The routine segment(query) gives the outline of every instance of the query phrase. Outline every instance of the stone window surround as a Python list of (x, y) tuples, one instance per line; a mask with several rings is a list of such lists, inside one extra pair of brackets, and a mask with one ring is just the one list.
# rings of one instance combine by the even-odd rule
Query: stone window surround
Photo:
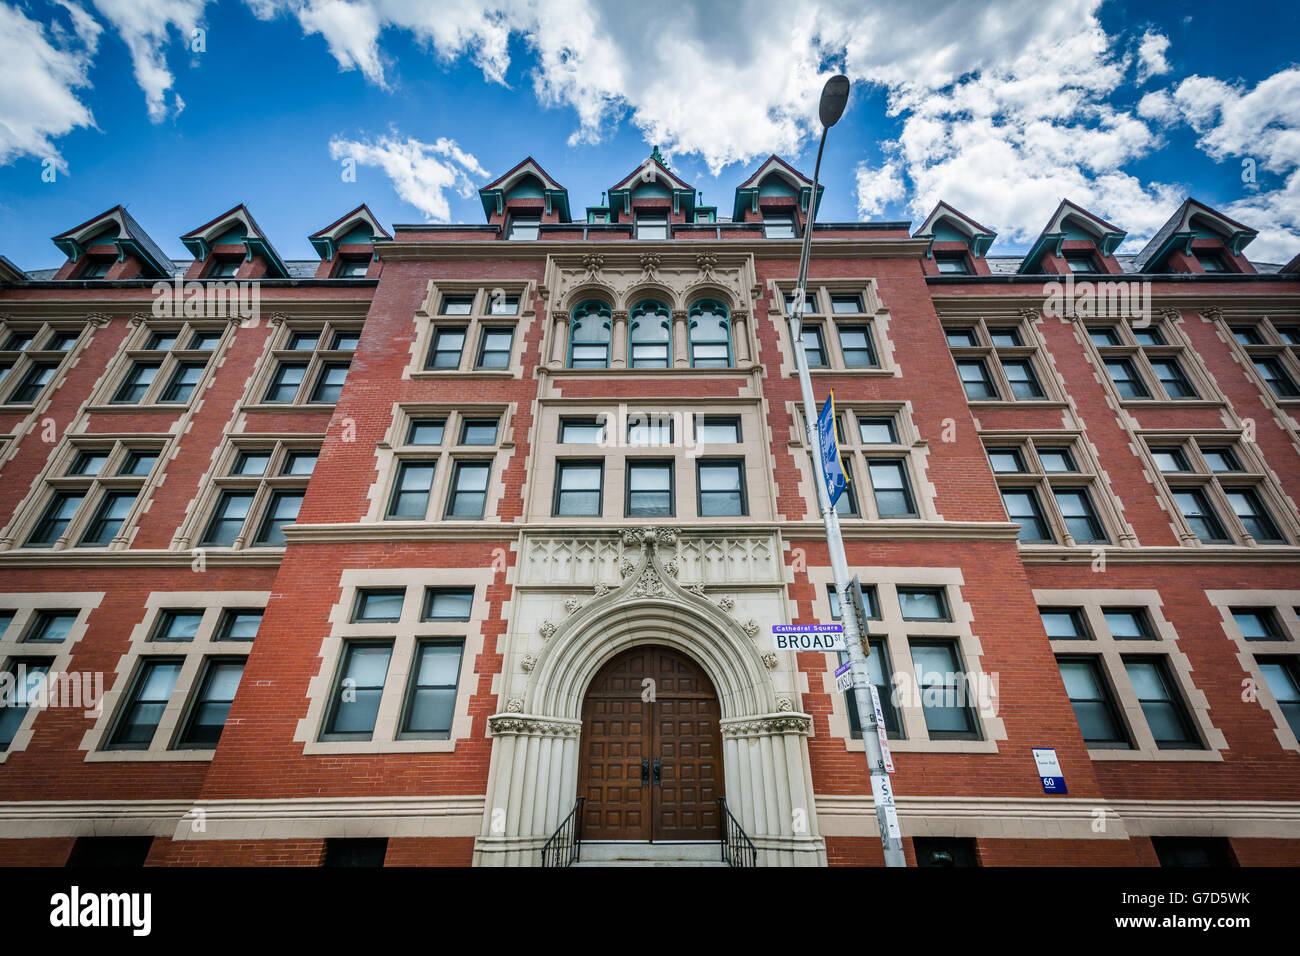
[[(429, 279), (425, 298), (414, 313), (415, 335), (411, 346), (410, 361), (402, 372), (402, 378), (418, 380), (470, 375), (491, 378), (523, 378), (524, 341), (533, 321), (536, 284), (533, 280), (506, 280), (488, 287), (481, 281)], [(457, 369), (432, 369), (425, 367), (435, 328), (440, 325), (465, 327), (467, 333)], [(479, 369), (475, 367), (485, 327), (513, 327), (510, 362), (504, 369)], [(440, 313), (444, 296), (473, 296), (473, 302), (469, 315), (445, 316)], [(516, 314), (493, 315), (488, 311), (493, 294), (497, 290), (519, 299)]]
[[(475, 569), (454, 568), (344, 569), (340, 578), (341, 597), (330, 610), (330, 633), (321, 641), (319, 672), (308, 682), (308, 714), (298, 722), (293, 739), (302, 743), (305, 754), (452, 753), (460, 740), (470, 738), (473, 720), (469, 712), (470, 698), (479, 692), (480, 676), (477, 667), (484, 646), (483, 627), (491, 607), (485, 591), (494, 581), (496, 574), (489, 566)], [(452, 727), (449, 739), (396, 739), (406, 700), (416, 645), (421, 638), (455, 637), (464, 639)], [(347, 640), (390, 639), (393, 645), (372, 740), (320, 741)], [(420, 621), (427, 587), (474, 587), (474, 598), (469, 621)], [(406, 588), (400, 621), (367, 623), (351, 621), (359, 590), (375, 588)]]
[[(86, 752), (85, 762), (135, 762), (210, 761), (216, 749), (173, 750), (203, 679), (205, 661), (211, 657), (246, 658), (251, 651), (253, 641), (215, 640), (226, 609), (264, 609), (270, 597), (270, 591), (153, 591), (146, 598), (144, 615), (131, 631), (129, 649), (119, 659), (111, 689), (106, 689), (100, 715), (83, 737), (80, 748)], [(140, 750), (104, 750), (139, 673), (143, 658), (180, 657), (184, 660), (149, 748)], [(194, 640), (155, 642), (151, 640), (164, 610), (201, 609), (204, 613)]]
[[(386, 518), (400, 462), (408, 460), (437, 460), (426, 520), (413, 524), (468, 522), (476, 525), (485, 522), (499, 523), (497, 511), (505, 489), (501, 477), (509, 466), (516, 449), (513, 432), (514, 403), (394, 403), (391, 426), (382, 440), (376, 444), (376, 476), (367, 493), (369, 502), (364, 522), (399, 526), (412, 523)], [(479, 519), (444, 519), (454, 462), (462, 460), (489, 460), (491, 464), (483, 517)], [(459, 440), (461, 422), (468, 418), (495, 418), (499, 421), (495, 445), (460, 445)], [(408, 445), (406, 441), (411, 421), (423, 418), (445, 418), (443, 442), (439, 445)]]
[[(891, 675), (906, 675), (909, 682), (905, 686), (916, 689), (915, 669), (911, 656), (910, 638), (943, 638), (955, 640), (964, 670), (989, 682), (996, 695), (996, 685), (982, 667), (983, 648), (972, 628), (973, 612), (961, 595), (965, 577), (959, 568), (914, 567), (853, 567), (849, 570), (858, 575), (864, 586), (874, 585), (882, 618), (871, 622), (869, 637), (885, 640), (889, 653), (889, 668)], [(981, 739), (975, 740), (931, 740), (918, 694), (912, 700), (898, 701), (896, 708), (903, 737), (888, 741), (891, 752), (942, 753), (999, 753), (998, 742), (1008, 739), (1002, 718), (981, 713), (978, 700), (972, 703), (972, 714)], [(897, 595), (898, 587), (943, 587), (952, 618), (949, 622), (903, 621)], [(840, 664), (838, 654), (826, 654), (821, 691), (830, 697), (829, 735), (844, 742), (847, 750), (864, 752), (862, 737), (852, 737), (845, 695), (835, 687), (834, 669)], [(835, 584), (830, 567), (810, 565), (807, 575), (815, 590), (814, 616), (831, 622), (827, 589)], [(810, 687), (815, 671), (808, 674)]]
[[(1247, 376), (1258, 388), (1266, 405), (1290, 412), (1293, 419), (1300, 397), (1281, 397), (1274, 392), (1254, 365), (1255, 358), (1274, 357), (1278, 359), (1293, 382), (1300, 386), (1300, 347), (1286, 343), (1276, 329), (1280, 326), (1300, 326), (1300, 316), (1292, 313), (1279, 317), (1274, 311), (1269, 314), (1227, 316), (1220, 308), (1210, 308), (1202, 312), (1203, 320), (1215, 324), (1220, 338), (1225, 341)], [(1237, 341), (1233, 327), (1253, 326), (1264, 341), (1259, 345), (1245, 345)]]
[[(1259, 705), (1268, 712), (1275, 722), (1275, 735), (1283, 750), (1300, 751), (1300, 742), (1277, 703), (1267, 682), (1263, 677), (1256, 657), (1287, 657), (1295, 664), (1300, 665), (1300, 618), (1296, 615), (1300, 604), (1300, 590), (1206, 590), (1207, 599), (1220, 614), (1223, 630), (1238, 649), (1237, 659), (1245, 673), (1253, 679)], [(1276, 620), (1286, 637), (1279, 641), (1245, 640), (1232, 613), (1232, 608), (1264, 607), (1272, 609)]]
[[(1193, 682), (1191, 662), (1178, 645), (1178, 634), (1162, 613), (1163, 602), (1157, 590), (1081, 589), (1033, 589), (1038, 607), (1081, 608), (1091, 638), (1048, 640), (1054, 655), (1097, 656), (1132, 747), (1128, 749), (1087, 749), (1093, 761), (1221, 762), (1228, 747), (1224, 734), (1212, 724), (1207, 697)], [(1122, 661), (1121, 656), (1146, 656), (1163, 658), (1181, 696), (1183, 706), (1205, 750), (1158, 749)], [(1156, 639), (1119, 640), (1112, 637), (1102, 612), (1105, 608), (1137, 608), (1145, 610)]]
[[(280, 476), (278, 472), (286, 454), (293, 451), (320, 452), (322, 445), (321, 437), (282, 433), (269, 434), (241, 433), (226, 436), (213, 455), (213, 466), (203, 478), (202, 483), (172, 544), (173, 549), (213, 549), (273, 554), (283, 550), (283, 546), (260, 546), (251, 543), (269, 502), (271, 493), (276, 490), (306, 488), (311, 476)], [(240, 536), (236, 539), (235, 546), (203, 545), (201, 541), (223, 491), (230, 487), (251, 487), (255, 481), (257, 488)], [(270, 446), (272, 453), (265, 474), (261, 476), (232, 476), (231, 471), (240, 452), (246, 450), (266, 450)]]
[[(23, 351), (0, 351), (0, 360), (13, 363), (0, 386), (0, 408), (10, 412), (26, 409), (35, 410), (45, 402), (62, 383), (68, 371), (75, 365), (80, 353), (90, 338), (84, 330), (104, 323), (95, 319), (90, 322), (73, 320), (31, 321), (8, 319), (0, 323), (0, 350), (14, 333), (33, 333), (33, 344)], [(32, 364), (38, 361), (57, 363), (50, 380), (31, 402), (10, 404), (5, 400), (24, 378)], [(49, 351), (33, 348), (42, 343), (54, 332), (75, 332), (79, 335), (66, 351)], [(16, 429), (14, 434), (23, 434), (25, 430)]]
[[(726, 400), (651, 399), (642, 404), (626, 401), (613, 405), (606, 399), (540, 400), (530, 436), (531, 447), (535, 450), (527, 495), (528, 515), (533, 519), (575, 525), (602, 525), (611, 520), (644, 523), (669, 522), (676, 526), (738, 522), (749, 524), (771, 520), (776, 505), (771, 491), (768, 425), (763, 416), (761, 399), (742, 398)], [(739, 518), (701, 517), (698, 512), (696, 462), (709, 458), (744, 459), (747, 515)], [(637, 458), (674, 461), (675, 516), (663, 518), (626, 518), (626, 461)], [(604, 460), (602, 517), (551, 516), (558, 460)], [(628, 418), (640, 412), (669, 414), (675, 431), (671, 445), (628, 446), (621, 406), (626, 406)], [(606, 445), (558, 443), (561, 418), (598, 418), (603, 414), (611, 416), (614, 427), (623, 431)], [(681, 434), (692, 424), (689, 414), (740, 418), (741, 444), (686, 445), (695, 438)]]
[[(1016, 541), (1021, 550), (1075, 547), (1091, 550), (1119, 546), (1134, 547), (1138, 539), (1123, 516), (1122, 503), (1110, 490), (1109, 479), (1103, 472), (1095, 454), (1095, 448), (1081, 429), (981, 430), (980, 437), (986, 451), (1016, 448), (1026, 466), (1025, 472), (992, 472), (1000, 493), (1005, 488), (1032, 488), (1036, 491), (1043, 516), (1056, 538), (1054, 542), (1030, 543)], [(1109, 540), (1104, 543), (1076, 543), (1067, 529), (1054, 496), (1048, 493), (1057, 484), (1067, 487), (1086, 487), (1096, 516)], [(1067, 447), (1078, 470), (1074, 472), (1045, 472), (1039, 465), (1037, 451), (1038, 447)]]
[[(1153, 318), (1143, 330), (1157, 329), (1165, 341), (1165, 345), (1138, 345), (1131, 322), (1102, 318), (1071, 317), (1076, 326), (1076, 335), (1093, 363), (1097, 379), (1116, 408), (1134, 409), (1177, 407), (1220, 407), (1226, 404), (1215, 381), (1205, 368), (1196, 348), (1189, 342), (1179, 326), (1183, 320), (1176, 310), (1163, 310), (1161, 318)], [(1169, 398), (1149, 362), (1151, 358), (1176, 358), (1185, 377), (1198, 394), (1196, 398)], [(1126, 398), (1119, 393), (1105, 364), (1111, 358), (1128, 358), (1150, 397), (1146, 398)], [(1088, 329), (1100, 327), (1113, 328), (1122, 342), (1117, 346), (1096, 346)]]
[[(881, 301), (875, 279), (818, 279), (810, 280), (805, 307), (805, 325), (822, 325), (828, 364), (826, 368), (809, 370), (813, 377), (821, 375), (880, 377), (900, 377), (902, 373), (895, 359), (893, 343), (889, 333), (891, 314)], [(786, 296), (793, 293), (794, 281), (770, 279), (768, 283), (769, 318), (777, 333), (779, 353), (781, 357), (780, 374), (785, 377), (797, 376), (786, 310)], [(869, 368), (847, 367), (844, 362), (838, 335), (826, 334), (827, 330), (842, 323), (850, 325), (866, 325), (870, 328), (878, 366)], [(860, 295), (864, 311), (856, 314), (836, 314), (831, 311), (831, 295)]]
[[(89, 616), (103, 601), (106, 592), (0, 592), (0, 611), (12, 611), (14, 616), (0, 639), (0, 666), (7, 669), (14, 658), (46, 657), (51, 659), (49, 674), (68, 672), (74, 648), (86, 634)], [(76, 609), (78, 616), (65, 639), (58, 643), (24, 643), (23, 638), (29, 629), (37, 612), (45, 610), (63, 611)], [(0, 766), (13, 754), (26, 749), (32, 737), (34, 722), (39, 711), (33, 707), (28, 709), (7, 750), (0, 752)]]
[[(942, 521), (944, 516), (936, 508), (937, 489), (928, 478), (929, 443), (920, 434), (912, 418), (911, 401), (879, 402), (851, 401), (836, 405), (836, 413), (843, 421), (844, 440), (841, 444), (841, 455), (850, 455), (853, 460), (855, 487), (860, 515), (856, 517), (840, 517), (841, 522), (855, 523), (869, 521), (880, 527), (895, 522)], [(874, 514), (874, 499), (866, 500), (871, 487), (865, 461), (874, 458), (904, 459), (917, 516), (906, 518), (867, 518), (869, 508)], [(792, 438), (788, 445), (799, 473), (799, 492), (810, 505), (805, 520), (819, 519), (820, 511), (810, 450), (805, 441)], [(857, 418), (893, 417), (899, 442), (892, 445), (862, 444)], [(795, 423), (791, 435), (804, 436), (803, 405), (787, 401), (787, 410)]]
[[(1256, 492), (1285, 541), (1279, 544), (1290, 545), (1300, 539), (1300, 527), (1289, 499), (1279, 485), (1276, 474), (1254, 442), (1246, 440), (1241, 429), (1182, 429), (1170, 430), (1136, 429), (1133, 433), (1143, 441), (1136, 443), (1146, 476), (1154, 487), (1160, 504), (1169, 516), (1171, 529), (1183, 546), (1197, 548), (1276, 547), (1278, 542), (1259, 543), (1245, 531), (1222, 491), (1222, 485), (1250, 487)], [(1229, 543), (1203, 543), (1190, 529), (1173, 497), (1174, 487), (1206, 489), (1220, 523), (1234, 540)], [(1203, 462), (1201, 447), (1228, 447), (1243, 467), (1238, 472), (1214, 472)], [(1162, 472), (1154, 461), (1151, 448), (1179, 447), (1192, 470), (1185, 472)]]
[[(238, 326), (240, 320), (220, 318), (189, 321), (182, 319), (157, 319), (137, 313), (129, 320), (132, 326), (92, 393), (86, 411), (100, 413), (153, 411), (176, 412), (195, 408), (224, 359), (224, 354), (235, 337), (226, 329)], [(161, 403), (156, 399), (166, 387), (179, 363), (204, 362), (203, 372), (186, 401)], [(159, 369), (139, 403), (118, 403), (113, 400), (137, 361), (157, 361)], [(214, 349), (193, 351), (182, 347), (197, 331), (218, 332), (221, 336)], [(169, 350), (150, 350), (145, 347), (156, 332), (177, 333), (177, 344)]]
[[(284, 413), (331, 411), (336, 403), (311, 402), (311, 394), (326, 363), (354, 361), (356, 350), (335, 350), (321, 346), (331, 342), (334, 334), (339, 332), (361, 334), (364, 319), (299, 319), (277, 314), (268, 319), (273, 330), (267, 339), (264, 352), (247, 382), (246, 390), (236, 414), (251, 411)], [(305, 361), (308, 366), (292, 402), (266, 402), (265, 397), (282, 362)], [(288, 350), (291, 337), (300, 332), (319, 334), (316, 348), (310, 350)]]
[[(56, 491), (73, 487), (89, 489), (69, 526), (67, 533), (51, 546), (29, 549), (43, 553), (62, 550), (89, 551), (127, 549), (135, 536), (138, 520), (148, 509), (153, 491), (162, 483), (166, 461), (171, 453), (171, 436), (162, 434), (132, 433), (128, 434), (67, 434), (58, 449), (49, 459), (33, 487), (39, 490), (27, 495), (15, 510), (13, 519), (0, 538), (0, 550), (25, 547), (27, 539), (42, 516)], [(78, 547), (76, 543), (93, 517), (105, 490), (122, 490), (137, 488), (136, 499), (118, 532), (107, 546)], [(68, 471), (81, 451), (109, 451), (109, 457), (98, 476), (68, 476)], [(159, 457), (148, 475), (118, 477), (117, 473), (129, 452), (144, 451), (156, 453)]]
[[(1036, 326), (1036, 321), (1023, 314), (1000, 316), (992, 319), (978, 315), (941, 317), (941, 323), (945, 336), (949, 328), (969, 328), (975, 331), (978, 344), (974, 346), (947, 346), (955, 364), (958, 360), (981, 359), (998, 395), (990, 399), (965, 398), (968, 403), (976, 408), (1054, 404), (1066, 403), (1066, 391), (1055, 368), (1048, 358), (1045, 344)], [(1003, 357), (1012, 360), (1028, 360), (1043, 394), (1039, 398), (1015, 398), (1001, 361)], [(995, 346), (992, 341), (989, 324), (999, 329), (1010, 328), (1015, 330), (1022, 344), (1018, 346)]]

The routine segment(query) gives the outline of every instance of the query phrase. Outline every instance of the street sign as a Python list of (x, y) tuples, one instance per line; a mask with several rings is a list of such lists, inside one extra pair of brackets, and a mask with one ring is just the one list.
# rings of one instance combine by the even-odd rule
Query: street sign
[(851, 661), (846, 661), (835, 669), (836, 686), (839, 691), (847, 693), (852, 687)]
[(833, 508), (847, 485), (847, 477), (844, 472), (838, 445), (833, 392), (831, 392), (818, 417), (817, 423), (819, 452), (823, 467), (829, 503)]
[(1043, 788), (1045, 793), (1057, 793), (1064, 794), (1068, 792), (1061, 768), (1054, 748), (1034, 748), (1032, 751)]
[(847, 647), (844, 641), (842, 624), (817, 624), (813, 625), (772, 625), (772, 634), (775, 650), (812, 651), (846, 651)]

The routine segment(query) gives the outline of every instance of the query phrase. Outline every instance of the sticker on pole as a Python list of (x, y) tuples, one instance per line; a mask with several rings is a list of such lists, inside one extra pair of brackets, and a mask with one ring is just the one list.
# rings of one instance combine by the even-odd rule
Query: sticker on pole
[(813, 625), (772, 625), (772, 634), (775, 650), (808, 651), (848, 651), (844, 639), (842, 624), (815, 624)]
[(817, 422), (819, 451), (822, 463), (829, 503), (833, 508), (847, 485), (847, 478), (844, 472), (838, 445), (833, 391), (819, 413)]
[(1045, 793), (1068, 793), (1065, 781), (1055, 750), (1051, 748), (1033, 748), (1032, 752), (1042, 784)]
[(894, 767), (887, 737), (887, 732), (878, 690), (874, 684), (870, 684), (869, 687), (876, 718), (876, 726), (884, 765), (887, 773), (894, 773)]

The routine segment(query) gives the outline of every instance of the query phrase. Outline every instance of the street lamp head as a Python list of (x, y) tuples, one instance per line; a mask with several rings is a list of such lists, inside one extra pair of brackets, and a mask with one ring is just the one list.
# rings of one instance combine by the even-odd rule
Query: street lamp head
[(822, 128), (829, 128), (837, 123), (844, 113), (847, 103), (850, 86), (850, 81), (845, 75), (839, 74), (828, 79), (824, 86), (819, 103), (819, 114)]

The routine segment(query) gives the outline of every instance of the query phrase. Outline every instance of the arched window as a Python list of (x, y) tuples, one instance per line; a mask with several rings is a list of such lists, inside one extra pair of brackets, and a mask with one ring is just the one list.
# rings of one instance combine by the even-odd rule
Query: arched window
[(655, 300), (642, 300), (629, 312), (630, 324), (629, 366), (633, 368), (669, 368), (671, 364), (671, 312), (667, 305)]
[(609, 368), (612, 312), (609, 306), (602, 302), (594, 300), (588, 300), (578, 304), (572, 311), (570, 335), (568, 368)]
[(731, 333), (729, 313), (726, 307), (718, 301), (705, 299), (694, 302), (689, 311), (689, 330), (691, 366), (699, 368), (731, 367), (732, 363)]

